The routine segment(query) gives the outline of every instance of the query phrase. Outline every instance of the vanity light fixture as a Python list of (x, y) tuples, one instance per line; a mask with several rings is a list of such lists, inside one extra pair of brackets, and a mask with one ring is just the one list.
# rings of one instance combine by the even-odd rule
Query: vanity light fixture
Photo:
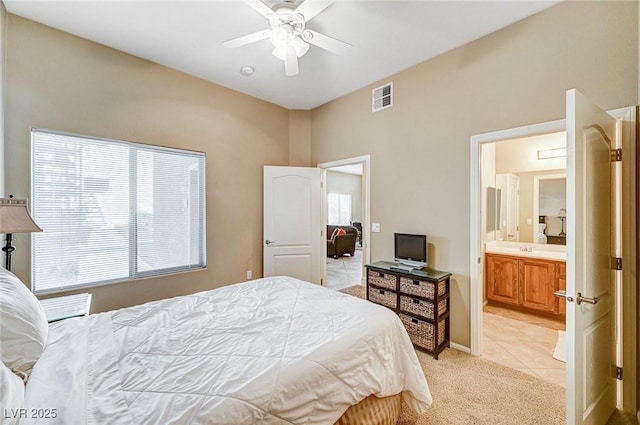
[(555, 158), (566, 157), (566, 148), (557, 148), (553, 149), (549, 149), (541, 150), (537, 151), (537, 156), (538, 160), (548, 159)]

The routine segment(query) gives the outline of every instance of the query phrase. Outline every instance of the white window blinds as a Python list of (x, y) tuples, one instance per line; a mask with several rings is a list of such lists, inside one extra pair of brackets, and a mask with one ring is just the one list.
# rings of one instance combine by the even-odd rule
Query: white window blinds
[(329, 225), (350, 225), (352, 217), (352, 210), (351, 203), (352, 199), (350, 194), (328, 193), (327, 205), (328, 207), (328, 213), (327, 220)]
[(205, 154), (111, 140), (106, 140), (32, 129), (33, 193), (31, 204), (32, 215), (44, 232), (32, 235), (32, 289), (36, 292), (61, 290), (76, 286), (101, 284), (204, 267), (206, 263), (205, 246)]

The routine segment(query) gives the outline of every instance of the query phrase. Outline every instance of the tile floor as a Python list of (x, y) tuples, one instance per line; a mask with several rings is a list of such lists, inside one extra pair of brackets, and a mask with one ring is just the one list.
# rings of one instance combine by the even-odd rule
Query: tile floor
[(558, 330), (564, 330), (565, 326), (563, 322), (493, 306), (485, 306), (483, 313), (483, 356), (493, 361), (529, 374), (563, 387), (565, 386), (565, 363), (557, 360), (552, 357), (557, 340)]
[(335, 259), (331, 257), (327, 257), (327, 272), (326, 281), (324, 286), (331, 289), (338, 290), (361, 283), (362, 275), (362, 250), (357, 248), (353, 257), (346, 255)]

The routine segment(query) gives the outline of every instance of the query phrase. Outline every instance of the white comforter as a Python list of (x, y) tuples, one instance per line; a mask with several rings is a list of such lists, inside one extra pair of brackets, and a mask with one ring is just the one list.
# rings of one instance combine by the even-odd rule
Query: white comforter
[(55, 409), (56, 418), (32, 420), (39, 424), (216, 424), (333, 424), (347, 408), (371, 394), (382, 397), (403, 391), (403, 399), (417, 413), (425, 412), (432, 400), (426, 381), (405, 329), (396, 315), (384, 307), (292, 278), (279, 277), (256, 280), (192, 295), (159, 301), (111, 312), (63, 321), (51, 325), (47, 345), (31, 376), (26, 389), (27, 409)]

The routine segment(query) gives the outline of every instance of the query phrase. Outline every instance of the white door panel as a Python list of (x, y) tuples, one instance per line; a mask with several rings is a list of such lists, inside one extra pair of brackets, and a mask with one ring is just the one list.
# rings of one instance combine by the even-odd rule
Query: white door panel
[[(614, 313), (614, 272), (611, 266), (611, 258), (615, 251), (613, 212), (612, 167), (610, 158), (615, 129), (615, 120), (574, 89), (567, 92), (567, 297), (567, 361), (566, 365), (567, 423), (579, 425), (585, 424), (604, 425), (616, 406), (616, 387), (613, 372), (615, 366)], [(580, 296), (593, 300), (596, 304), (585, 302), (578, 303)]]
[(317, 168), (293, 167), (280, 167), (264, 166), (264, 276), (285, 275), (320, 284), (322, 272), (322, 246), (324, 242), (321, 219), (321, 170)]

